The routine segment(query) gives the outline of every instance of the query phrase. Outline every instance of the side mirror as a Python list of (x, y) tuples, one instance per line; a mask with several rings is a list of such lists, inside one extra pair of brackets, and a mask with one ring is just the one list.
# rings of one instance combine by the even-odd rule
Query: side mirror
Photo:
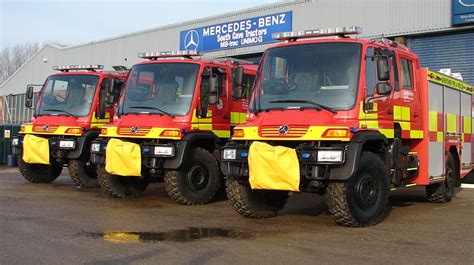
[(380, 82), (382, 83), (378, 83), (376, 87), (378, 96), (379, 95), (389, 95), (391, 93), (392, 89), (390, 84), (385, 82)]
[(107, 102), (107, 107), (112, 107), (114, 103), (115, 99), (114, 101), (115, 97), (112, 95), (107, 95), (107, 96), (105, 100), (106, 104)]
[(243, 68), (242, 66), (238, 66), (238, 67), (234, 69), (234, 84), (237, 86), (242, 86), (243, 72)]
[(26, 98), (32, 100), (34, 96), (34, 90), (33, 86), (29, 85), (30, 86), (27, 86), (26, 94)]
[(243, 72), (243, 68), (244, 67), (240, 66), (236, 68), (235, 67), (233, 74), (234, 81), (233, 84), (232, 96), (234, 99), (238, 99), (242, 98), (242, 88)]
[(25, 103), (25, 107), (28, 108), (32, 108), (33, 104), (33, 100), (31, 99), (26, 99)]
[(113, 94), (114, 92), (114, 90), (115, 86), (114, 88), (115, 79), (113, 78), (111, 78), (107, 88), (107, 92), (110, 94)]
[(209, 90), (210, 94), (216, 94), (217, 92), (217, 76), (212, 75), (209, 80), (209, 84), (210, 86)]
[(390, 70), (388, 57), (379, 57), (377, 60), (377, 70), (378, 80), (381, 81), (386, 81), (390, 80)]

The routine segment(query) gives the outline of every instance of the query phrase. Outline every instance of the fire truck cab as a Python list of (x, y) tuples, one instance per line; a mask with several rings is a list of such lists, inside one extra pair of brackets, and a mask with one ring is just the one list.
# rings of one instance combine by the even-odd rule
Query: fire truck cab
[[(33, 183), (48, 183), (53, 181), (61, 174), (64, 165), (68, 166), (71, 178), (78, 185), (84, 188), (98, 187), (95, 167), (89, 162), (90, 143), (98, 136), (103, 125), (110, 122), (114, 114), (113, 104), (118, 100), (123, 82), (126, 76), (125, 68), (121, 66), (115, 66), (121, 69), (115, 72), (104, 72), (99, 70), (103, 69), (103, 65), (70, 65), (68, 66), (54, 66), (53, 69), (59, 71), (48, 77), (41, 89), (35, 109), (32, 121), (21, 126), (19, 137), (12, 139), (12, 152), (19, 156), (19, 170), (25, 179)], [(26, 108), (32, 108), (34, 96), (33, 86), (29, 85), (26, 92)]]
[(258, 67), (251, 63), (232, 59), (218, 60), (206, 60), (199, 58), (202, 53), (195, 51), (177, 51), (179, 52), (146, 53), (138, 54), (147, 61), (134, 65), (126, 82), (114, 121), (103, 128), (100, 137), (91, 146), (91, 160), (98, 165), (98, 174), (101, 187), (108, 194), (114, 197), (128, 198), (139, 196), (146, 188), (151, 180), (160, 180), (164, 178), (166, 190), (171, 198), (181, 204), (203, 204), (210, 201), (224, 182), (219, 167), (220, 147), (229, 139), (233, 126), (245, 122), (251, 87)]
[(247, 122), (235, 128), (232, 139), (222, 150), (221, 169), (227, 177), (227, 193), (234, 210), (247, 217), (261, 218), (273, 216), (286, 202), (289, 192), (314, 192), (327, 195), (328, 208), (336, 223), (347, 226), (364, 226), (379, 223), (389, 212), (388, 200), (390, 189), (415, 185), (426, 186), (427, 200), (434, 202), (448, 202), (452, 199), (455, 186), (460, 186), (460, 179), (470, 172), (472, 167), (471, 133), (472, 129), (472, 86), (452, 78), (420, 68), (418, 57), (405, 46), (389, 40), (367, 40), (348, 37), (362, 32), (359, 27), (340, 28), (278, 33), (273, 37), (284, 42), (265, 50), (252, 94)]

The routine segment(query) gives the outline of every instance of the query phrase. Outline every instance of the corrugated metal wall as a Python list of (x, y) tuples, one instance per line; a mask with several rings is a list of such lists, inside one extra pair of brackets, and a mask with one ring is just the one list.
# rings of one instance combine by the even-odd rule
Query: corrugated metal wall
[[(122, 64), (129, 67), (141, 60), (136, 56), (139, 51), (154, 51), (175, 50), (179, 49), (179, 41), (180, 31), (227, 22), (288, 11), (293, 11), (293, 30), (302, 30), (316, 28), (356, 25), (363, 27), (364, 31), (363, 37), (378, 37), (382, 35), (388, 36), (412, 34), (447, 29), (451, 28), (451, 0), (356, 0), (298, 0), (263, 6), (201, 19), (151, 29), (103, 40), (95, 41), (80, 45), (64, 48), (49, 46), (43, 49), (12, 78), (0, 86), (0, 95), (23, 93), (28, 83), (42, 83), (49, 74), (53, 72), (50, 66), (69, 64), (104, 64), (108, 71), (112, 65)], [(261, 52), (270, 45), (266, 44), (211, 52), (206, 56), (217, 57), (256, 53)]]
[[(33, 114), (34, 110), (25, 107), (26, 94), (19, 94), (15, 95), (10, 95), (3, 97), (2, 102), (3, 100), (2, 117), (3, 123), (10, 124), (19, 124), (31, 121)], [(34, 93), (34, 103), (36, 103), (38, 98), (39, 93)]]
[(453, 72), (457, 72), (461, 73), (465, 82), (472, 84), (474, 84), (474, 30), (465, 31), (416, 37), (408, 39), (408, 46), (419, 56), (421, 65), (435, 71), (445, 68), (451, 68)]

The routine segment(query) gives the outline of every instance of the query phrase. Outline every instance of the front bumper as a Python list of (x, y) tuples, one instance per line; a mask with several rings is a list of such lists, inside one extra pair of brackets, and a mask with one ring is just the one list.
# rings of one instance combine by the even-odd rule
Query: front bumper
[[(179, 151), (179, 145), (175, 143), (171, 142), (165, 143), (139, 143), (141, 152), (142, 162), (142, 166), (151, 169), (162, 169), (166, 161), (174, 160), (177, 156), (177, 152)], [(90, 160), (93, 164), (104, 165), (106, 160), (106, 153), (107, 145), (109, 138), (100, 138), (92, 142), (90, 151), (91, 155)]]
[[(300, 166), (300, 175), (301, 179), (314, 180), (343, 179), (350, 177), (353, 172), (353, 155), (357, 152), (358, 146), (349, 144), (344, 146), (324, 147), (311, 146), (302, 144), (295, 148)], [(221, 155), (221, 170), (225, 176), (237, 179), (248, 179), (249, 175), (248, 159), (249, 145), (234, 143), (229, 143), (223, 147)], [(234, 152), (228, 150), (235, 150), (235, 159), (229, 159), (234, 156)], [(334, 156), (328, 155), (326, 154), (334, 154)]]
[[(68, 154), (74, 151), (78, 148), (78, 144), (80, 140), (78, 137), (68, 137), (57, 136), (48, 138), (49, 148), (50, 154), (52, 157), (61, 159), (68, 158)], [(21, 135), (12, 138), (12, 154), (18, 156), (22, 155), (23, 149), (23, 138), (25, 138)]]

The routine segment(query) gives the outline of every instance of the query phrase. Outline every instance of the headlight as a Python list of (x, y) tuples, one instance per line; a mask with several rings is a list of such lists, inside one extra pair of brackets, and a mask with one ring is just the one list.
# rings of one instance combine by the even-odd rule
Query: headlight
[(62, 148), (74, 148), (75, 146), (75, 142), (73, 141), (61, 140), (59, 143), (59, 147)]
[(232, 160), (236, 159), (236, 149), (224, 149), (223, 154), (223, 159)]
[(156, 146), (154, 150), (154, 154), (160, 156), (174, 156), (174, 147), (170, 146)]
[(12, 141), (12, 146), (18, 146), (19, 144), (19, 138), (13, 138)]
[(317, 161), (320, 162), (342, 162), (343, 160), (343, 151), (341, 150), (319, 150), (317, 153)]
[(100, 143), (93, 143), (91, 146), (91, 152), (98, 152), (100, 151), (100, 147), (101, 147)]

